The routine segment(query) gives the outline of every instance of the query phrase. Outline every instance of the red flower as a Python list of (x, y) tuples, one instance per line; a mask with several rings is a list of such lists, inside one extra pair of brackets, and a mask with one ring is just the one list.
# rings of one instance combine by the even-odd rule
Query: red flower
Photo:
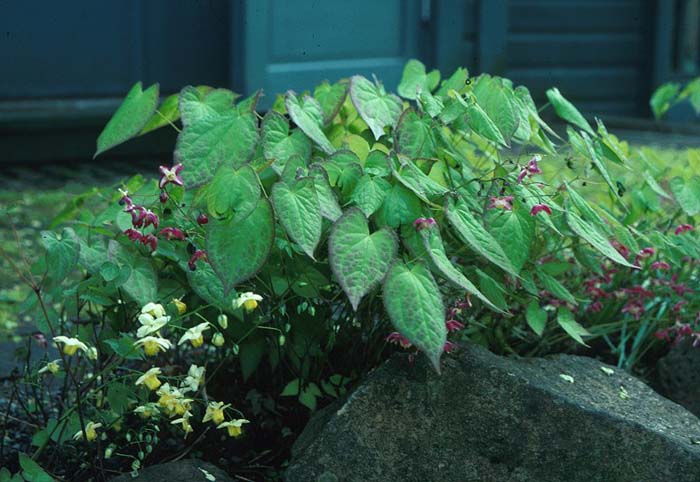
[(651, 268), (651, 269), (664, 270), (669, 270), (670, 268), (670, 264), (664, 261), (656, 261), (652, 263)]
[(676, 227), (675, 231), (675, 235), (679, 235), (683, 233), (688, 231), (692, 231), (695, 229), (692, 225), (688, 224), (683, 224)]
[(453, 332), (458, 331), (464, 328), (464, 324), (456, 320), (452, 319), (446, 321), (446, 327), (448, 331), (448, 332), (452, 333)]
[(412, 345), (410, 341), (404, 336), (397, 332), (392, 332), (386, 337), (386, 341), (389, 343), (401, 346), (403, 348), (410, 348)]
[(512, 202), (514, 198), (511, 196), (500, 197), (490, 196), (490, 203), (488, 206), (489, 209), (501, 209), (511, 211), (513, 207)]
[(141, 238), (141, 243), (150, 247), (151, 251), (155, 251), (157, 247), (158, 239), (153, 234), (149, 234), (144, 236)]
[(191, 271), (194, 271), (196, 268), (196, 262), (202, 259), (206, 260), (207, 259), (206, 254), (204, 251), (200, 250), (196, 250), (189, 260), (188, 262), (188, 266)]
[(181, 177), (180, 174), (183, 168), (183, 164), (179, 163), (169, 168), (161, 165), (159, 168), (161, 175), (159, 182), (159, 188), (162, 189), (168, 184), (171, 183), (180, 186), (184, 186), (184, 182)]
[(430, 218), (424, 218), (423, 217), (416, 219), (413, 223), (414, 228), (415, 226), (416, 231), (419, 231), (430, 228), (436, 224), (436, 222), (432, 217)]
[(443, 347), (444, 352), (449, 354), (457, 349), (457, 345), (454, 343), (450, 341), (446, 341)]
[(204, 225), (208, 223), (208, 218), (205, 213), (200, 213), (202, 214), (199, 214), (196, 220), (196, 222), (200, 225)]
[(634, 317), (636, 321), (639, 320), (641, 316), (645, 311), (644, 305), (638, 300), (632, 300), (625, 305), (622, 310), (623, 313), (627, 313)]
[(132, 241), (141, 241), (142, 237), (142, 234), (138, 231), (132, 228), (130, 228), (126, 230), (125, 229), (124, 234)]
[(167, 191), (163, 190), (162, 189), (159, 195), (159, 200), (162, 204), (166, 203), (169, 198)]
[(186, 237), (183, 231), (177, 228), (170, 227), (166, 227), (161, 230), (159, 234), (160, 236), (164, 236), (167, 240), (177, 239), (178, 240), (185, 240)]
[(535, 217), (538, 213), (543, 212), (551, 216), (552, 215), (552, 211), (550, 207), (548, 205), (544, 204), (537, 204), (532, 207), (530, 214)]

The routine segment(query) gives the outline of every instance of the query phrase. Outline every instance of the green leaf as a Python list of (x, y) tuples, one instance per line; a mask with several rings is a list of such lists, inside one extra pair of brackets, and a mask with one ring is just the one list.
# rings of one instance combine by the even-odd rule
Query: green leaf
[(435, 95), (447, 100), (449, 91), (453, 90), (459, 93), (464, 88), (469, 75), (469, 74), (466, 68), (459, 68), (448, 78), (443, 80)]
[(300, 392), (300, 379), (297, 378), (288, 382), (284, 389), (280, 394), (280, 396), (297, 396)]
[(411, 59), (406, 64), (403, 71), (402, 78), (397, 89), (398, 94), (402, 97), (413, 100), (417, 99), (419, 93), (424, 92), (431, 92), (437, 85), (440, 79), (440, 75), (437, 70), (433, 70), (430, 74), (426, 74), (425, 66), (419, 61), (415, 59)]
[(562, 284), (555, 278), (547, 273), (539, 267), (536, 272), (543, 288), (557, 298), (577, 306), (578, 303), (573, 294)]
[(223, 89), (205, 90), (199, 87), (187, 86), (181, 90), (179, 97), (179, 108), (183, 126), (187, 127), (198, 122), (207, 117), (214, 117), (236, 111), (233, 104), (239, 95), (227, 89)]
[(491, 302), (458, 268), (454, 266), (447, 256), (438, 227), (432, 227), (434, 228), (421, 230), (420, 234), (427, 253), (435, 266), (446, 279), (469, 293), (474, 295), (495, 311), (503, 313), (504, 311)]
[(159, 85), (155, 84), (143, 91), (141, 82), (137, 82), (131, 89), (122, 103), (107, 124), (97, 139), (97, 149), (93, 157), (97, 157), (101, 153), (137, 136), (146, 125), (155, 111), (159, 100)]
[(310, 258), (314, 259), (314, 251), (320, 239), (322, 230), (322, 219), (319, 201), (314, 184), (314, 178), (307, 177), (289, 183), (279, 182), (272, 187), (271, 198), (277, 216), (292, 240), (299, 244), (304, 251)]
[(28, 456), (20, 452), (19, 457), (19, 462), (22, 469), (22, 474), (27, 482), (54, 482), (54, 478), (47, 473), (34, 461)]
[(655, 117), (657, 120), (661, 117), (677, 102), (680, 89), (680, 85), (677, 83), (665, 83), (655, 90), (650, 99), (650, 106)]
[(610, 243), (603, 234), (601, 234), (595, 226), (582, 220), (575, 212), (569, 210), (566, 217), (568, 224), (576, 234), (592, 245), (597, 250), (605, 256), (615, 262), (624, 266), (632, 268), (636, 268), (635, 266), (626, 261)]
[(49, 277), (53, 280), (59, 283), (65, 279), (67, 275), (71, 273), (78, 263), (80, 255), (80, 241), (73, 228), (63, 228), (60, 238), (55, 232), (45, 231), (41, 231), (41, 241), (46, 251), (46, 264)]
[(263, 120), (262, 127), (262, 142), (265, 159), (269, 161), (273, 161), (272, 168), (279, 174), (282, 172), (287, 161), (292, 155), (297, 155), (304, 159), (308, 162), (311, 157), (312, 147), (310, 139), (299, 129), (294, 129), (290, 135), (289, 125), (285, 117), (278, 113), (273, 111), (269, 111)]
[(536, 334), (541, 337), (545, 329), (548, 316), (546, 311), (540, 307), (538, 300), (533, 300), (528, 304), (525, 315), (527, 323)]
[(396, 228), (403, 224), (410, 224), (422, 215), (420, 199), (402, 185), (396, 184), (388, 191), (380, 208), (376, 213), (376, 221), (381, 225)]
[(388, 192), (392, 188), (390, 183), (381, 177), (376, 176), (364, 175), (357, 183), (351, 197), (351, 201), (360, 208), (361, 211), (368, 217), (372, 215), (382, 204)]
[(447, 332), (445, 324), (445, 310), (442, 298), (438, 287), (430, 272), (424, 264), (418, 263), (408, 265), (398, 261), (392, 266), (387, 275), (384, 284), (384, 305), (395, 329), (404, 336), (415, 346), (427, 355), (436, 371), (440, 373), (440, 359), (446, 340)]
[(324, 151), (328, 154), (332, 154), (335, 149), (322, 130), (324, 122), (322, 108), (317, 100), (307, 95), (300, 102), (294, 91), (287, 91), (285, 98), (285, 105), (290, 117), (298, 127)]
[(248, 279), (257, 273), (264, 264), (268, 256), (274, 240), (274, 222), (272, 208), (267, 200), (263, 198), (258, 203), (257, 207), (248, 217), (241, 221), (230, 218), (223, 220), (211, 220), (207, 226), (206, 238), (207, 256), (212, 267), (222, 282), (224, 294), (228, 294), (234, 286)]
[(464, 108), (467, 116), (467, 122), (470, 129), (483, 138), (505, 147), (509, 146), (498, 127), (477, 102), (473, 95), (469, 94), (467, 101), (458, 94), (454, 96)]
[(222, 282), (209, 263), (199, 263), (193, 272), (185, 263), (182, 268), (187, 274), (188, 284), (197, 295), (207, 302), (222, 310), (231, 311), (233, 298), (230, 293), (226, 293)]
[(507, 310), (508, 306), (505, 296), (506, 291), (503, 286), (503, 282), (499, 282), (488, 274), (477, 268), (475, 270), (480, 279), (480, 289), (493, 303), (503, 311)]
[(700, 177), (694, 176), (686, 181), (683, 177), (674, 177), (669, 182), (669, 187), (676, 200), (685, 213), (691, 216), (700, 213)]
[(500, 211), (489, 218), (490, 224), (490, 233), (503, 249), (506, 255), (511, 262), (514, 270), (519, 273), (529, 258), (530, 254), (530, 250), (535, 232), (535, 220), (529, 213), (517, 205), (512, 211)]
[(596, 135), (588, 122), (573, 104), (566, 99), (557, 88), (552, 88), (546, 91), (547, 98), (552, 105), (557, 115), (564, 120), (582, 129), (591, 135)]
[(572, 312), (567, 309), (559, 307), (557, 315), (557, 322), (565, 331), (568, 334), (576, 341), (585, 346), (589, 346), (583, 341), (582, 336), (589, 336), (590, 334), (585, 328), (576, 321)]
[(321, 215), (330, 221), (334, 222), (342, 215), (342, 211), (339, 205), (335, 194), (331, 188), (326, 170), (319, 164), (312, 164), (309, 169), (309, 174), (314, 180), (314, 186), (318, 197)]
[(326, 81), (317, 86), (314, 91), (314, 97), (322, 108), (324, 125), (329, 125), (336, 116), (342, 107), (347, 95), (348, 89), (348, 85), (347, 81), (343, 82), (338, 82), (332, 85)]
[(520, 102), (522, 107), (526, 109), (530, 117), (535, 120), (538, 125), (545, 131), (556, 138), (561, 138), (539, 115), (539, 113), (535, 103), (528, 89), (523, 86), (519, 86), (514, 89), (514, 93), (516, 97)]
[(248, 340), (240, 344), (238, 357), (239, 356), (241, 366), (241, 371), (243, 376), (243, 380), (247, 381), (250, 377), (258, 368), (267, 348), (267, 344), (264, 337), (259, 336)]
[(130, 399), (137, 399), (131, 387), (122, 383), (112, 382), (107, 386), (107, 397), (111, 410), (118, 414), (122, 414), (127, 411), (130, 403)]
[(110, 240), (108, 246), (108, 254), (109, 260), (121, 266), (126, 265), (131, 269), (131, 273), (128, 279), (121, 285), (121, 289), (135, 301), (141, 305), (144, 305), (157, 299), (158, 289), (158, 277), (151, 261), (147, 258), (131, 250), (127, 250), (115, 240)]
[(430, 117), (422, 117), (412, 109), (407, 109), (402, 113), (394, 132), (394, 145), (397, 152), (411, 158), (434, 158), (437, 154), (437, 142)]
[(470, 211), (465, 201), (461, 197), (458, 201), (450, 200), (446, 207), (446, 215), (449, 221), (455, 229), (460, 238), (475, 251), (505, 271), (517, 277), (518, 274), (503, 249), (493, 236), (485, 229), (481, 223)]
[(567, 191), (569, 194), (569, 198), (580, 214), (583, 220), (595, 224), (597, 228), (598, 228), (607, 235), (611, 235), (612, 232), (609, 226), (592, 206), (580, 195), (572, 188), (570, 184), (566, 183)]
[[(473, 92), (479, 105), (494, 123), (503, 137), (508, 146), (522, 121), (519, 114), (520, 110), (518, 104), (512, 89), (507, 87), (501, 79), (489, 76), (484, 74), (479, 77), (474, 87)], [(527, 119), (523, 119), (522, 122), (527, 122)]]
[(331, 267), (339, 283), (348, 297), (355, 311), (362, 298), (381, 282), (394, 259), (398, 250), (398, 243), (394, 232), (388, 229), (382, 229), (370, 234), (367, 220), (362, 212), (356, 208), (351, 208), (344, 213), (333, 226), (329, 240), (329, 258)]
[(213, 114), (199, 118), (184, 128), (178, 137), (174, 154), (176, 162), (181, 162), (184, 167), (182, 174), (183, 180), (188, 188), (201, 185), (212, 179), (221, 165), (234, 169), (238, 169), (248, 162), (255, 151), (259, 136), (255, 115), (251, 113), (240, 114), (234, 110), (223, 114)]
[(384, 127), (389, 127), (394, 128), (398, 121), (402, 111), (402, 102), (398, 97), (385, 91), (382, 84), (374, 84), (362, 76), (355, 76), (351, 78), (350, 89), (350, 95), (352, 102), (361, 117), (370, 128), (376, 140), (384, 135)]
[(156, 110), (147, 123), (140, 132), (139, 135), (143, 135), (150, 132), (158, 129), (167, 125), (173, 124), (180, 118), (180, 114), (178, 108), (179, 94), (172, 94), (166, 98)]
[(103, 341), (114, 353), (123, 358), (130, 360), (135, 360), (142, 359), (141, 353), (139, 351), (133, 344), (137, 341), (132, 335), (124, 334), (118, 339), (108, 339)]
[(248, 164), (237, 170), (233, 170), (226, 166), (220, 167), (206, 192), (208, 213), (217, 218), (226, 217), (232, 214), (235, 220), (241, 220), (247, 217), (256, 207), (261, 195), (260, 187), (256, 173)]

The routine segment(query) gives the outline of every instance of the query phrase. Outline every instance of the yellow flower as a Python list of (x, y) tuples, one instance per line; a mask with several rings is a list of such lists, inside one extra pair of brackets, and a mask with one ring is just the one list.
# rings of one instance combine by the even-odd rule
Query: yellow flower
[(137, 338), (142, 338), (153, 333), (158, 331), (170, 321), (171, 316), (163, 316), (155, 318), (148, 313), (142, 313), (138, 318), (142, 326), (138, 328), (137, 333)]
[(218, 425), (218, 429), (226, 428), (230, 437), (239, 437), (242, 433), (242, 425), (250, 422), (244, 419), (236, 419), (231, 421), (222, 423)]
[(54, 342), (63, 344), (62, 350), (65, 355), (71, 356), (77, 352), (78, 348), (84, 352), (88, 352), (88, 346), (77, 338), (71, 338), (64, 336), (57, 336), (54, 338)]
[(198, 347), (202, 345), (204, 341), (203, 335), (203, 331), (210, 329), (210, 325), (207, 321), (189, 329), (185, 333), (178, 342), (178, 346), (186, 342), (186, 341), (190, 341), (193, 347)]
[(174, 304), (177, 310), (179, 315), (184, 315), (187, 311), (187, 305), (179, 299), (175, 298), (170, 303)]
[(98, 352), (96, 347), (89, 347), (87, 354), (88, 359), (93, 360), (97, 360), (98, 356)]
[(224, 345), (225, 341), (224, 337), (221, 333), (217, 333), (213, 336), (212, 340), (212, 344), (217, 347), (220, 347)]
[(246, 292), (240, 294), (237, 299), (233, 301), (234, 308), (239, 308), (243, 307), (247, 311), (252, 311), (257, 308), (259, 301), (262, 301), (263, 297), (252, 292)]
[(228, 318), (226, 314), (220, 313), (217, 318), (217, 322), (221, 328), (225, 330), (228, 326)]
[(178, 390), (171, 387), (166, 383), (161, 386), (156, 393), (160, 396), (157, 402), (165, 411), (168, 416), (178, 415), (182, 415), (188, 411), (191, 406), (192, 400), (183, 398), (183, 394)]
[(49, 362), (37, 372), (41, 374), (48, 372), (55, 374), (59, 372), (60, 370), (59, 360), (56, 360)]
[(148, 419), (159, 414), (158, 406), (154, 403), (146, 403), (148, 404), (137, 407), (133, 412), (136, 413), (144, 419)]
[(225, 418), (224, 410), (230, 406), (230, 404), (226, 404), (225, 406), (223, 402), (210, 402), (207, 407), (202, 422), (212, 421), (217, 426), (224, 422)]
[(188, 374), (182, 384), (180, 388), (183, 392), (191, 391), (196, 392), (198, 389), (204, 378), (205, 368), (192, 364), (188, 370)]
[(142, 307), (141, 312), (143, 314), (148, 314), (154, 318), (159, 318), (165, 316), (166, 312), (163, 305), (150, 302)]
[(153, 367), (143, 374), (134, 384), (137, 385), (145, 384), (149, 390), (153, 391), (162, 385), (157, 376), (162, 373), (159, 367)]
[(172, 345), (169, 340), (162, 338), (151, 336), (147, 336), (142, 338), (134, 343), (134, 346), (139, 347), (143, 346), (144, 352), (147, 356), (153, 356), (157, 354), (161, 351), (165, 351), (170, 348)]
[(189, 422), (191, 414), (188, 410), (182, 414), (182, 417), (171, 421), (171, 424), (181, 424), (181, 427), (185, 433), (185, 437), (194, 430)]
[[(87, 441), (90, 442), (94, 441), (97, 437), (97, 429), (102, 427), (102, 423), (95, 423), (90, 421), (86, 424), (85, 429), (85, 436)], [(83, 433), (82, 429), (74, 434), (73, 439), (76, 440), (81, 440), (83, 437)]]

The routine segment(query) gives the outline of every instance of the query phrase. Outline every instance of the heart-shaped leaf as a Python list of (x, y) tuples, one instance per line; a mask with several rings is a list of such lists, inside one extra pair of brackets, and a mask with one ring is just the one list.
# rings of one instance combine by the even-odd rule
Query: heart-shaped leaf
[(340, 110), (346, 98), (348, 89), (347, 81), (342, 82), (338, 82), (332, 85), (325, 81), (314, 90), (314, 97), (319, 103), (323, 113), (324, 125), (330, 124)]
[(488, 116), (495, 124), (504, 137), (506, 143), (510, 144), (511, 141), (521, 123), (529, 123), (527, 118), (521, 120), (519, 104), (511, 87), (504, 84), (504, 80), (486, 75), (481, 75), (475, 85), (473, 91), (479, 106), (481, 106)]
[(385, 91), (383, 85), (379, 84), (374, 84), (362, 76), (355, 76), (351, 78), (350, 91), (351, 100), (361, 117), (370, 128), (377, 141), (384, 133), (384, 127), (388, 126), (394, 128), (398, 121), (402, 111), (402, 104), (400, 99), (396, 96)]
[(440, 359), (446, 341), (447, 331), (445, 324), (445, 311), (443, 301), (439, 289), (428, 268), (423, 263), (415, 263), (408, 265), (398, 261), (391, 268), (385, 279), (383, 293), (385, 307), (395, 329), (404, 336), (415, 346), (426, 354), (437, 372), (440, 373)]
[(182, 130), (178, 137), (175, 152), (175, 160), (184, 164), (182, 175), (187, 187), (195, 187), (210, 181), (220, 166), (226, 166), (236, 170), (248, 162), (255, 150), (259, 136), (255, 114), (250, 113), (240, 114), (234, 110), (223, 114), (213, 114), (198, 118)]
[(319, 202), (321, 215), (330, 221), (334, 222), (342, 215), (342, 211), (339, 205), (335, 194), (331, 188), (326, 170), (319, 164), (312, 164), (309, 169), (309, 175), (313, 177), (315, 187)]
[(299, 128), (310, 138), (325, 152), (329, 154), (333, 153), (335, 149), (322, 130), (324, 122), (322, 109), (318, 101), (312, 97), (308, 96), (304, 96), (302, 100), (299, 100), (293, 91), (287, 91), (285, 98), (285, 105), (290, 117)]
[(573, 104), (565, 98), (557, 88), (552, 88), (546, 91), (546, 95), (558, 116), (564, 120), (582, 129), (591, 135), (596, 135), (588, 122)]
[(228, 294), (236, 285), (252, 277), (264, 264), (268, 256), (274, 240), (274, 220), (271, 204), (265, 199), (261, 199), (255, 209), (244, 219), (240, 221), (236, 220), (232, 217), (222, 220), (211, 220), (207, 226), (206, 239), (207, 256), (212, 267), (222, 282), (224, 295)]
[(261, 194), (260, 187), (256, 173), (248, 164), (237, 170), (233, 170), (226, 166), (221, 167), (208, 187), (206, 193), (208, 210), (211, 215), (219, 218), (224, 217), (232, 213), (236, 220), (241, 220), (248, 216), (256, 207)]
[(64, 228), (60, 237), (55, 233), (51, 231), (41, 231), (41, 241), (46, 251), (46, 265), (50, 279), (59, 283), (65, 279), (68, 274), (73, 270), (79, 261), (81, 244), (77, 235), (72, 228)]
[(278, 182), (272, 187), (271, 199), (278, 217), (281, 223), (291, 238), (298, 243), (308, 256), (314, 259), (314, 251), (320, 239), (322, 230), (322, 219), (319, 202), (313, 178), (308, 177), (288, 182)]
[(367, 220), (360, 210), (356, 208), (351, 208), (335, 223), (332, 229), (329, 241), (329, 257), (332, 270), (355, 310), (363, 297), (378, 285), (385, 276), (398, 251), (398, 243), (394, 232), (388, 229), (383, 229), (370, 234)]
[(155, 84), (143, 91), (141, 82), (137, 82), (131, 89), (122, 103), (104, 128), (97, 140), (97, 150), (93, 157), (97, 157), (101, 153), (138, 135), (150, 120), (157, 107), (159, 99), (159, 85)]
[(436, 88), (440, 80), (440, 71), (434, 70), (427, 74), (424, 64), (415, 59), (411, 59), (407, 63), (404, 68), (401, 80), (397, 89), (398, 94), (404, 98), (413, 100), (417, 99), (420, 93), (425, 92), (429, 93)]
[(273, 161), (272, 167), (278, 174), (282, 172), (287, 161), (292, 155), (297, 155), (308, 161), (311, 157), (312, 147), (310, 139), (300, 129), (295, 129), (290, 133), (289, 124), (285, 117), (278, 113), (273, 111), (269, 111), (264, 118), (262, 125), (262, 139), (263, 151), (265, 158), (269, 161)]
[(186, 127), (206, 117), (213, 116), (220, 114), (225, 114), (234, 110), (234, 102), (240, 95), (226, 89), (216, 89), (208, 91), (204, 91), (199, 88), (188, 86), (181, 90), (179, 98), (179, 107), (182, 123)]
[(382, 204), (388, 192), (391, 188), (391, 184), (381, 177), (368, 175), (364, 175), (357, 183), (351, 197), (351, 201), (360, 208), (361, 211), (368, 217), (372, 215)]
[(412, 109), (408, 109), (402, 113), (397, 126), (394, 132), (394, 144), (397, 152), (411, 158), (432, 158), (436, 156), (437, 152), (437, 143), (430, 117), (422, 117)]

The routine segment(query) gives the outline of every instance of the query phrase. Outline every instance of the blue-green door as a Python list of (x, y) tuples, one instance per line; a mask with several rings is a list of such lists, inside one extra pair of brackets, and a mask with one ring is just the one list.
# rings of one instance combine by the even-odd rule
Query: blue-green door
[(267, 95), (262, 104), (270, 106), (276, 93), (282, 93), (289, 89), (300, 91), (311, 88), (323, 80), (335, 81), (358, 73), (370, 77), (374, 74), (389, 88), (395, 88), (399, 81), (405, 61), (413, 57), (421, 57), (430, 64), (431, 59), (426, 59), (432, 3), (428, 0), (246, 0), (244, 4), (244, 65), (233, 66), (233, 77), (242, 79), (242, 88), (249, 92), (262, 87)]

